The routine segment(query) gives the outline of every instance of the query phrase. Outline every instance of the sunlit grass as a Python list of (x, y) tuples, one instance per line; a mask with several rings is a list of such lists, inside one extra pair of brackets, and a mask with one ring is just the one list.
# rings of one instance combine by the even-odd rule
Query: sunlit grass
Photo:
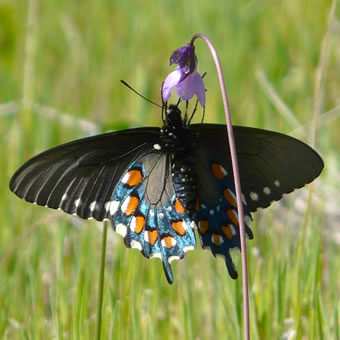
[[(295, 192), (270, 208), (254, 214), (254, 240), (249, 243), (250, 311), (252, 339), (339, 339), (340, 280), (339, 231), (340, 206), (339, 145), (339, 114), (340, 73), (338, 63), (340, 37), (335, 20), (330, 31), (320, 91), (315, 91), (315, 77), (329, 21), (330, 1), (209, 1), (199, 0), (182, 2), (158, 1), (62, 1), (61, 0), (0, 2), (0, 131), (1, 135), (0, 172), (2, 180), (0, 188), (0, 339), (94, 339), (96, 333), (98, 280), (102, 236), (100, 223), (85, 221), (21, 201), (8, 191), (8, 182), (15, 169), (31, 156), (54, 145), (104, 130), (160, 124), (159, 109), (142, 100), (118, 82), (122, 78), (152, 100), (160, 101), (160, 84), (169, 71), (168, 58), (173, 50), (189, 41), (193, 33), (202, 32), (208, 35), (216, 45), (224, 68), (234, 123), (292, 133), (307, 142), (312, 140), (312, 120), (317, 95), (321, 101), (317, 146), (325, 161), (325, 171), (313, 187), (311, 208), (307, 210), (307, 189)], [(214, 258), (199, 247), (173, 266), (175, 281), (171, 287), (167, 283), (159, 260), (147, 260), (136, 250), (126, 249), (120, 237), (109, 230), (105, 278), (102, 339), (242, 339), (242, 280), (233, 281), (228, 276), (223, 260)], [(206, 122), (223, 122), (222, 106), (213, 65), (204, 45), (198, 42), (199, 69), (206, 72), (207, 101)], [(240, 256), (235, 252), (234, 257), (240, 273)]]

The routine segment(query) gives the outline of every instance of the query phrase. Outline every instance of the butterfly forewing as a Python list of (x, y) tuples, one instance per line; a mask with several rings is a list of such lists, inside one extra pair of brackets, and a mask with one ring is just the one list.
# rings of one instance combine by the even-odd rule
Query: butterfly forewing
[[(319, 155), (311, 148), (304, 143), (292, 137), (278, 133), (254, 128), (233, 126), (240, 174), (242, 191), (250, 211), (254, 211), (260, 208), (264, 208), (270, 205), (272, 201), (276, 201), (282, 198), (282, 194), (288, 193), (309, 183), (315, 179), (320, 173), (323, 167), (323, 162)], [(226, 128), (224, 125), (211, 124), (194, 124), (189, 127), (198, 132), (198, 149), (205, 153), (209, 154), (210, 159), (214, 159), (222, 165), (228, 172), (232, 173), (230, 156)]]
[(10, 189), (18, 196), (30, 202), (56, 209), (61, 209), (68, 213), (77, 215), (83, 218), (94, 218), (100, 221), (108, 215), (104, 203), (110, 201), (116, 186), (125, 170), (133, 160), (153, 149), (153, 145), (159, 142), (159, 128), (140, 128), (94, 136), (74, 141), (48, 150), (32, 158), (16, 171), (10, 182)]

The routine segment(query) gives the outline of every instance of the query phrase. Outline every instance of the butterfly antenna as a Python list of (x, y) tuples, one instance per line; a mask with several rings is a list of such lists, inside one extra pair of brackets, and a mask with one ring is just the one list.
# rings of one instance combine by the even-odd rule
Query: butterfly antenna
[(147, 98), (141, 94), (133, 88), (127, 83), (123, 80), (120, 80), (122, 84), (129, 88), (131, 90), (142, 98), (150, 103), (151, 103), (161, 108), (162, 108), (164, 107), (160, 105)]

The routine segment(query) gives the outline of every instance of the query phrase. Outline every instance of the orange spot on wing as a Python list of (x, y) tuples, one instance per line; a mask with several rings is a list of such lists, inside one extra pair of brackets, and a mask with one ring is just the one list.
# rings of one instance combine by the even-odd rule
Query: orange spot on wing
[(220, 165), (216, 163), (213, 163), (212, 166), (212, 171), (214, 176), (219, 179), (223, 179), (225, 176), (225, 172), (224, 168)]
[(145, 223), (145, 217), (143, 216), (136, 216), (136, 223), (135, 232), (138, 234), (140, 234), (142, 231), (144, 227)]
[(220, 246), (221, 244), (221, 236), (219, 234), (213, 233), (212, 235), (213, 241), (215, 245)]
[(228, 225), (222, 225), (222, 230), (226, 237), (230, 240), (233, 238), (233, 233), (231, 229), (230, 224), (226, 224)]
[(199, 213), (200, 209), (200, 201), (198, 198), (196, 201), (196, 206), (195, 204), (196, 211), (198, 211)]
[(207, 231), (209, 226), (208, 224), (208, 220), (200, 220), (199, 225), (199, 231), (203, 234)]
[(172, 227), (179, 235), (183, 236), (186, 232), (184, 227), (182, 221), (175, 221), (177, 222), (172, 222)]
[(130, 196), (130, 199), (127, 206), (125, 213), (128, 216), (132, 215), (136, 209), (139, 203), (139, 198), (135, 196)]
[(167, 248), (169, 249), (173, 247), (173, 244), (172, 239), (174, 239), (170, 236), (166, 236), (164, 237), (163, 237), (162, 241), (164, 241)]
[(236, 216), (234, 211), (232, 209), (228, 209), (230, 210), (227, 210), (226, 214), (232, 222), (234, 225), (238, 225), (239, 224), (237, 216)]
[(136, 169), (128, 171), (129, 176), (127, 182), (125, 183), (131, 187), (138, 185), (141, 181), (143, 177), (143, 176), (140, 170)]
[(149, 230), (148, 233), (149, 239), (149, 243), (153, 246), (155, 243), (158, 237), (158, 234), (157, 230)]
[(174, 204), (176, 210), (179, 214), (183, 214), (185, 211), (185, 209), (181, 202), (180, 202), (178, 198), (176, 198)]
[(229, 189), (224, 189), (223, 193), (225, 198), (232, 206), (236, 207), (237, 205), (237, 204)]

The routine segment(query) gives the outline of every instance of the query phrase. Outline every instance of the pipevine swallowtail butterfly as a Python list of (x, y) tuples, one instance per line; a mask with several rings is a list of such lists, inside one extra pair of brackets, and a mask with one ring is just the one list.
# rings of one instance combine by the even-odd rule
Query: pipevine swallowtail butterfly
[[(10, 189), (18, 196), (29, 202), (55, 209), (59, 209), (84, 219), (109, 220), (114, 230), (123, 236), (126, 247), (138, 248), (146, 258), (161, 258), (168, 283), (174, 282), (170, 262), (183, 258), (186, 252), (196, 247), (195, 230), (196, 225), (202, 248), (209, 248), (214, 255), (224, 256), (229, 275), (237, 279), (237, 273), (229, 252), (231, 248), (240, 247), (237, 209), (227, 134), (225, 125), (213, 124), (191, 124), (181, 113), (178, 106), (170, 105), (166, 110), (162, 128), (146, 127), (107, 133), (77, 140), (58, 146), (41, 153), (29, 160), (16, 171), (10, 182)], [(323, 167), (323, 161), (313, 149), (299, 140), (283, 134), (250, 127), (234, 126), (234, 131), (243, 197), (247, 238), (254, 238), (250, 229), (251, 213), (280, 199), (282, 195), (313, 181), (320, 173)]]

